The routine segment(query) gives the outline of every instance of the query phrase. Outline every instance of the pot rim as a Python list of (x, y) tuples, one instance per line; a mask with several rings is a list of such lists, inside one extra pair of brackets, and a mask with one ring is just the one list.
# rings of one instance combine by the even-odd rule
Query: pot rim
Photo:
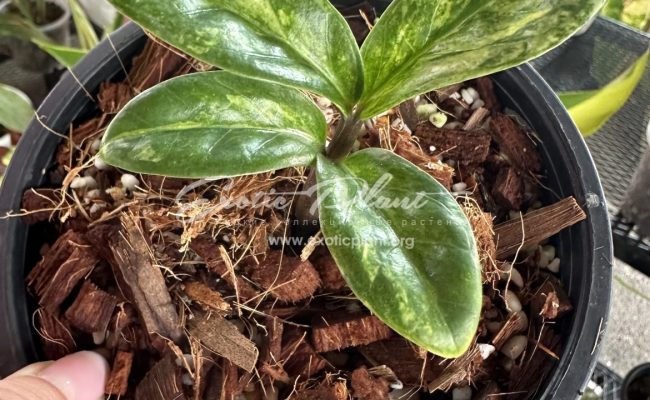
[[(580, 292), (570, 329), (562, 332), (564, 347), (560, 361), (541, 386), (537, 398), (552, 399), (574, 399), (581, 394), (595, 365), (610, 306), (612, 246), (610, 226), (604, 196), (594, 164), (583, 139), (559, 100), (539, 74), (528, 63), (498, 74), (513, 82), (527, 98), (523, 99), (539, 108), (538, 114), (547, 113), (552, 115), (549, 121), (557, 135), (546, 134), (556, 148), (560, 143), (558, 159), (546, 167), (556, 175), (561, 174), (570, 175), (572, 192), (584, 199), (589, 218), (581, 223), (584, 234), (572, 238), (583, 246), (587, 258), (576, 263), (585, 272), (579, 282)], [(145, 36), (137, 25), (130, 23), (112, 34), (110, 42), (105, 40), (61, 79), (40, 108), (39, 115), (47, 116), (44, 121), (54, 130), (63, 131), (68, 127), (56, 126), (65, 115), (72, 111), (75, 117), (87, 103), (82, 85), (92, 90), (111, 77), (108, 72), (113, 73), (132, 56), (131, 48), (143, 42)], [(13, 339), (0, 342), (0, 351), (5, 350), (8, 358), (25, 362), (35, 359), (35, 352), (31, 336), (23, 334), (31, 327), (26, 317), (27, 309), (22, 270), (12, 275), (0, 273), (0, 320), (0, 338)], [(14, 157), (8, 168), (0, 190), (0, 202), (5, 210), (18, 208), (23, 194), (16, 189), (37, 186), (44, 178), (47, 170), (38, 171), (26, 161), (28, 157)], [(0, 221), (0, 235), (8, 239), (0, 242), (0, 254), (6, 254), (8, 262), (16, 264), (22, 259), (21, 269), (25, 266), (24, 254), (17, 258), (12, 253), (18, 247), (24, 249), (27, 242), (27, 228), (16, 218)], [(27, 131), (32, 133), (23, 139), (15, 153), (40, 153), (47, 147), (44, 129), (38, 121), (32, 121)], [(0, 360), (0, 373), (6, 372), (5, 360)], [(585, 332), (596, 332), (595, 337), (586, 337)], [(31, 174), (24, 176), (26, 170)]]
[[(63, 10), (63, 14), (59, 18), (52, 22), (37, 27), (41, 32), (46, 34), (61, 28), (64, 25), (70, 21), (71, 17), (71, 10), (67, 1), (63, 0), (45, 0), (48, 2), (54, 4)], [(0, 13), (2, 13), (6, 7), (7, 7), (11, 4), (12, 0), (2, 0), (0, 3)]]

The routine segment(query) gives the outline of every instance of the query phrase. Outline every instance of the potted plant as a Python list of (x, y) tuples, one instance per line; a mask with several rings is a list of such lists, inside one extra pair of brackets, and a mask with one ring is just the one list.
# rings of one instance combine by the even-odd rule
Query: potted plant
[[(440, 18), (432, 19), (418, 1), (402, 0), (394, 2), (375, 26), (360, 51), (339, 14), (326, 1), (303, 5), (286, 2), (251, 4), (220, 3), (211, 8), (170, 8), (151, 2), (114, 2), (118, 9), (166, 41), (200, 60), (228, 70), (180, 76), (143, 93), (125, 107), (99, 104), (105, 115), (117, 115), (106, 132), (95, 170), (106, 170), (108, 162), (130, 171), (184, 178), (269, 177), (266, 171), (280, 170), (301, 181), (295, 170), (315, 163), (320, 227), (329, 246), (321, 254), (326, 260), (330, 251), (347, 287), (353, 291), (352, 305), (362, 318), (342, 321), (324, 314), (310, 345), (327, 354), (330, 365), (347, 364), (334, 359), (344, 342), (372, 324), (382, 340), (396, 333), (420, 347), (423, 359), (432, 359), (428, 352), (444, 357), (466, 357), (469, 346), (487, 360), (490, 347), (474, 347), (482, 302), (481, 267), (472, 225), (448, 189), (420, 168), (450, 168), (426, 165), (418, 167), (391, 152), (371, 147), (372, 132), (387, 119), (379, 118), (366, 126), (370, 139), (362, 137), (364, 123), (415, 96), (521, 63), (559, 43), (598, 9), (598, 1), (572, 5), (513, 3), (506, 13), (488, 6), (439, 4)], [(241, 376), (237, 366), (252, 372), (258, 360), (253, 342), (243, 339), (221, 312), (235, 308), (240, 317), (247, 300), (270, 295), (281, 303), (299, 303), (306, 298), (279, 290), (249, 254), (238, 253), (227, 234), (211, 240), (185, 231), (179, 252), (191, 250), (234, 291), (235, 301), (215, 310), (218, 287), (182, 278), (185, 294), (214, 313), (212, 319), (192, 308), (194, 322), (187, 326), (195, 343), (224, 355), (218, 369), (224, 381)], [(146, 325), (144, 342), (164, 356), (143, 379), (134, 395), (145, 395), (147, 384), (164, 368), (170, 368), (165, 343), (148, 334), (171, 338), (179, 352), (188, 349), (169, 306), (151, 308), (147, 296), (170, 298), (159, 271), (144, 259), (133, 260), (150, 266), (133, 270), (125, 260), (156, 248), (142, 232), (140, 217), (123, 213), (121, 220), (125, 243), (111, 244), (113, 273)], [(528, 70), (496, 78), (498, 86), (509, 106), (529, 111), (525, 116), (535, 128), (557, 131), (567, 121), (553, 96), (539, 92), (540, 80)], [(596, 177), (590, 174), (579, 184), (570, 176), (555, 176), (554, 190), (590, 200), (589, 220), (578, 228), (583, 236), (575, 256), (603, 271), (593, 247), (607, 257), (607, 230), (597, 233), (593, 224), (607, 215), (597, 200), (602, 197)], [(582, 285), (571, 292), (576, 310), (559, 370), (565, 372), (570, 362), (594, 362), (574, 355), (595, 344), (580, 340), (577, 329), (594, 326), (594, 310), (586, 311), (585, 301), (608, 303), (607, 296), (585, 299), (585, 294), (600, 295), (609, 283), (595, 282), (584, 265), (563, 277), (581, 276)], [(275, 258), (276, 276), (286, 285), (299, 279), (301, 292), (322, 281), (306, 261), (285, 255), (291, 261), (287, 278), (281, 250), (261, 255), (263, 260)], [(589, 159), (583, 144), (559, 135), (545, 137), (543, 142), (570, 171), (577, 169), (577, 157)], [(547, 384), (544, 395), (576, 393), (584, 382), (585, 374), (558, 374)], [(398, 372), (384, 367), (385, 373), (361, 369), (356, 378), (378, 384), (382, 391), (405, 385)], [(327, 123), (320, 110), (297, 88), (326, 97), (317, 100), (327, 110), (335, 103), (340, 121), (326, 151)], [(72, 167), (62, 186), (86, 196), (97, 181), (91, 176), (76, 176), (83, 168)], [(443, 125), (447, 114), (437, 111), (438, 106), (426, 100), (411, 105), (429, 120), (424, 130)], [(108, 74), (83, 75), (93, 89), (119, 70), (120, 58), (112, 57), (95, 61)], [(13, 205), (23, 188), (38, 185), (38, 181), (4, 184), (1, 199)], [(117, 34), (119, 55), (133, 55), (139, 43), (130, 33)], [(316, 388), (300, 387), (315, 396), (318, 390), (348, 390), (346, 384), (329, 377)], [(119, 350), (114, 363), (115, 380), (124, 375), (121, 365), (131, 366), (133, 352)], [(126, 173), (119, 176), (122, 194), (128, 198), (140, 180)], [(30, 285), (49, 287), (43, 261), (30, 275)], [(214, 199), (233, 186), (217, 186), (189, 208)], [(268, 338), (277, 329), (272, 307), (264, 312)], [(424, 233), (410, 221), (436, 220), (442, 223)], [(517, 304), (506, 288), (502, 306), (515, 316)], [(75, 110), (48, 126), (55, 130), (70, 123)], [(513, 119), (496, 112), (493, 116), (521, 134)], [(467, 89), (461, 94), (451, 90), (450, 96), (473, 97), (461, 100), (468, 106), (477, 98)], [(181, 197), (209, 182), (202, 180), (176, 193)], [(466, 376), (450, 385), (466, 396)], [(327, 334), (331, 327), (347, 327), (347, 337)], [(81, 299), (66, 317), (72, 321), (84, 305)], [(511, 267), (495, 274), (519, 281)], [(102, 292), (90, 282), (78, 294)], [(18, 270), (3, 277), (6, 285), (22, 275)], [(285, 363), (270, 382), (284, 381)], [(536, 106), (560, 115), (549, 121)], [(199, 357), (194, 362), (192, 384), (197, 385)], [(190, 287), (212, 295), (210, 305)], [(6, 220), (2, 229), (17, 229), (17, 220)], [(61, 306), (42, 300), (40, 306), (52, 310)], [(231, 254), (246, 260), (240, 271)], [(532, 251), (526, 262), (548, 255)], [(220, 336), (227, 335), (232, 346), (223, 346)], [(494, 58), (494, 49), (513, 49)], [(366, 314), (355, 298), (377, 316)], [(464, 107), (452, 116), (463, 120)], [(176, 372), (164, 375), (177, 384)], [(76, 111), (83, 103), (71, 96)], [(20, 329), (19, 322), (11, 321), (9, 329)], [(361, 246), (350, 242), (355, 238), (364, 238)], [(497, 15), (509, 28), (494, 22)], [(294, 350), (304, 346), (300, 336)], [(277, 388), (264, 379), (266, 389)], [(186, 208), (174, 209), (185, 217)], [(104, 292), (107, 300), (118, 294)], [(354, 152), (359, 145), (371, 148)], [(281, 334), (281, 343), (292, 338)], [(528, 347), (512, 342), (509, 347)], [(545, 157), (548, 170), (554, 165)]]

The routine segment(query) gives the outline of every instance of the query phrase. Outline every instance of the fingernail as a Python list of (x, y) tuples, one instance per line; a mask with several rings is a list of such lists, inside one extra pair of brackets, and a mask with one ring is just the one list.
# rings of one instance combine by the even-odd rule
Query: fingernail
[(38, 376), (54, 385), (65, 395), (68, 400), (94, 400), (102, 396), (104, 392), (104, 387), (108, 372), (108, 365), (105, 359), (96, 353), (87, 351), (72, 354), (58, 360), (43, 370)]

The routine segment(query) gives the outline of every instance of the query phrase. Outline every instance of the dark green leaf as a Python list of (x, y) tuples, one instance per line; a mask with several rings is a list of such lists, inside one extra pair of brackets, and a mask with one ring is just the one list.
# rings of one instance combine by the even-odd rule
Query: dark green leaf
[(604, 0), (415, 0), (395, 0), (379, 20), (362, 47), (362, 54), (365, 70), (365, 89), (362, 97), (363, 117), (368, 118), (383, 112), (407, 99), (440, 87), (496, 72), (522, 63), (543, 53), (559, 44), (576, 31), (598, 11)]
[[(432, 352), (445, 357), (456, 357), (466, 351), (476, 332), (480, 314), (482, 293), (479, 259), (471, 227), (462, 210), (448, 191), (435, 180), (412, 164), (388, 151), (380, 149), (368, 149), (353, 154), (340, 164), (336, 164), (320, 156), (317, 161), (319, 206), (322, 231), (328, 246), (350, 288), (366, 306), (389, 326), (401, 335)], [(396, 202), (389, 207), (387, 201)]]
[(7, 85), (0, 84), (0, 124), (11, 130), (18, 132), (24, 132), (34, 115), (33, 107), (29, 98), (22, 92), (17, 89)]
[(360, 96), (362, 89), (362, 68), (358, 48), (351, 32), (344, 19), (327, 0), (297, 1), (293, 0), (110, 0), (119, 10), (161, 38), (191, 55), (203, 61), (238, 74), (274, 81), (309, 90), (327, 97), (348, 113)]
[(132, 171), (178, 177), (223, 177), (249, 174), (289, 167), (310, 164), (323, 149), (327, 127), (321, 111), (300, 91), (285, 86), (243, 77), (222, 71), (187, 75), (167, 81), (141, 94), (127, 105), (116, 117), (108, 128), (100, 154), (101, 158), (110, 164)]

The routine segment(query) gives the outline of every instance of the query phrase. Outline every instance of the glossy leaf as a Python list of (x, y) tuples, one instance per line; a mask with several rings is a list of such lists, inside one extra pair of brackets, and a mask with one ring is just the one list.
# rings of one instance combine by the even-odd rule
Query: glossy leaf
[(319, 205), (321, 228), (329, 248), (350, 288), (366, 306), (389, 326), (401, 335), (432, 352), (445, 357), (456, 357), (466, 351), (476, 332), (480, 314), (482, 291), (479, 260), (471, 227), (462, 210), (448, 191), (431, 177), (409, 162), (388, 151), (374, 148), (355, 153), (338, 165), (323, 157), (318, 157), (317, 166)]
[(50, 41), (44, 41), (33, 39), (33, 43), (52, 57), (59, 63), (67, 68), (71, 68), (87, 54), (86, 50), (65, 46), (57, 45)]
[(108, 163), (130, 171), (186, 178), (224, 177), (249, 174), (311, 163), (324, 146), (327, 127), (322, 113), (302, 92), (285, 86), (243, 77), (221, 71), (187, 75), (167, 81), (143, 93), (127, 104), (108, 127), (100, 153), (101, 158)]
[(9, 129), (18, 132), (24, 132), (34, 115), (34, 110), (31, 101), (24, 93), (17, 89), (8, 85), (0, 84), (0, 124)]
[(584, 91), (558, 93), (560, 98), (583, 135), (588, 136), (594, 133), (604, 125), (616, 112), (622, 108), (634, 91), (645, 72), (650, 52), (646, 51), (635, 63), (616, 79), (600, 89)]
[(238, 74), (274, 81), (308, 90), (327, 97), (348, 113), (360, 96), (362, 89), (362, 68), (357, 45), (345, 20), (327, 0), (296, 1), (291, 0), (110, 0), (120, 11), (167, 42), (203, 61)]
[(365, 89), (362, 97), (363, 117), (368, 118), (383, 112), (407, 99), (434, 89), (492, 73), (520, 64), (543, 53), (559, 44), (581, 27), (603, 5), (603, 0), (484, 0), (395, 0), (382, 16), (364, 43), (361, 51), (365, 70)]

